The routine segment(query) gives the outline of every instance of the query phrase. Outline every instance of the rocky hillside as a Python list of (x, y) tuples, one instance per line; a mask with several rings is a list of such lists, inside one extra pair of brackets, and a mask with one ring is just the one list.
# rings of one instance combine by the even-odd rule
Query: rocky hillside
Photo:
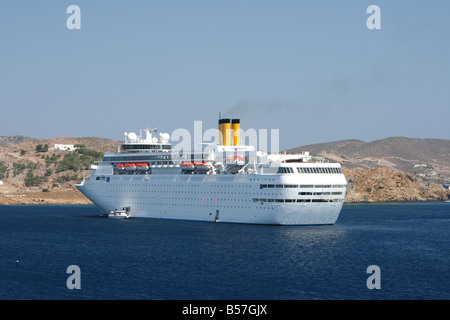
[[(27, 137), (15, 136), (11, 137), (0, 137), (0, 181), (4, 182), (0, 186), (0, 204), (31, 203), (89, 203), (74, 187), (75, 183), (80, 182), (84, 176), (89, 176), (91, 172), (88, 168), (91, 163), (102, 158), (104, 152), (117, 150), (119, 142), (107, 139), (90, 137), (86, 138), (61, 138), (41, 140)], [(55, 144), (78, 145), (79, 149), (73, 152), (53, 149)]]
[(443, 188), (442, 185), (425, 181), (410, 174), (392, 170), (387, 168), (359, 169), (352, 169), (344, 168), (344, 173), (347, 179), (348, 185), (347, 189), (346, 202), (374, 202), (397, 201), (442, 201), (450, 199), (450, 191)]

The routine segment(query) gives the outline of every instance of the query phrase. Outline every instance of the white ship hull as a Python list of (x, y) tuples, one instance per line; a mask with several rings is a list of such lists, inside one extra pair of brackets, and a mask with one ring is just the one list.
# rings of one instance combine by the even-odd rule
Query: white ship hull
[[(94, 176), (76, 187), (103, 212), (108, 213), (116, 208), (131, 207), (131, 217), (236, 223), (283, 225), (329, 225), (335, 223), (342, 208), (346, 182), (343, 174), (332, 174), (319, 177), (315, 174), (273, 175), (162, 175), (153, 174), (151, 175), (112, 175), (105, 179), (96, 180)], [(262, 185), (273, 185), (273, 188), (261, 188)], [(327, 188), (319, 188), (315, 186), (324, 186)], [(309, 195), (298, 195), (304, 193)]]
[[(152, 130), (146, 130), (146, 137), (138, 136), (134, 133), (125, 133), (125, 141), (116, 153), (106, 153), (103, 159), (92, 166), (93, 171), (91, 176), (76, 187), (105, 214), (119, 208), (126, 208), (131, 217), (236, 223), (282, 225), (329, 225), (335, 223), (341, 211), (346, 191), (346, 180), (339, 164), (324, 162), (323, 158), (310, 156), (308, 152), (296, 154), (279, 153), (269, 154), (264, 151), (258, 151), (252, 146), (240, 145), (240, 119), (219, 119), (220, 144), (210, 144), (208, 148), (192, 151), (174, 152), (170, 143), (168, 134), (160, 134), (160, 141), (151, 135)], [(137, 168), (145, 163), (149, 165), (145, 171)]]

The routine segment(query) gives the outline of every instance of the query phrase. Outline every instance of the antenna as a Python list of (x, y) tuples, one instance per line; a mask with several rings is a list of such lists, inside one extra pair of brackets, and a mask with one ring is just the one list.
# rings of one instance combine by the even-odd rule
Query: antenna
[(219, 110), (219, 120), (221, 120), (221, 112)]

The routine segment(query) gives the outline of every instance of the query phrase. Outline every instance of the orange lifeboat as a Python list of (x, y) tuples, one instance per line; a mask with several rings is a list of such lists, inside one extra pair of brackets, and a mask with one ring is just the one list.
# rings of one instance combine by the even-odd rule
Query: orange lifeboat
[(127, 163), (124, 165), (125, 169), (125, 170), (130, 171), (136, 170), (136, 164), (134, 163)]
[(192, 162), (190, 163), (182, 163), (181, 166), (182, 170), (185, 171), (191, 171), (195, 169), (195, 167), (193, 163)]
[(118, 165), (117, 163), (116, 169), (122, 171), (125, 169), (124, 164), (119, 163)]
[(137, 169), (140, 170), (144, 171), (149, 169), (149, 167), (148, 163), (137, 163), (136, 166)]
[(196, 164), (195, 165), (195, 166), (198, 170), (203, 171), (207, 171), (211, 169), (211, 164), (209, 163), (198, 163)]

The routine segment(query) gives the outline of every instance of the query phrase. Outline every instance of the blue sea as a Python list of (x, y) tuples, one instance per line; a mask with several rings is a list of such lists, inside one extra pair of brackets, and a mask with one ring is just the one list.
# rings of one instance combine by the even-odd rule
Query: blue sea
[[(449, 299), (450, 251), (450, 203), (430, 203), (345, 205), (336, 224), (331, 226), (290, 227), (154, 220), (148, 219), (112, 220), (98, 216), (99, 212), (94, 206), (85, 205), (39, 206), (0, 206), (0, 299), (95, 299), (230, 300), (365, 299)], [(68, 289), (67, 282), (72, 273), (67, 273), (67, 268), (74, 265), (79, 267), (78, 280), (81, 289)], [(366, 269), (373, 265), (378, 266), (377, 281), (381, 288), (369, 289), (366, 281), (373, 275)]]

